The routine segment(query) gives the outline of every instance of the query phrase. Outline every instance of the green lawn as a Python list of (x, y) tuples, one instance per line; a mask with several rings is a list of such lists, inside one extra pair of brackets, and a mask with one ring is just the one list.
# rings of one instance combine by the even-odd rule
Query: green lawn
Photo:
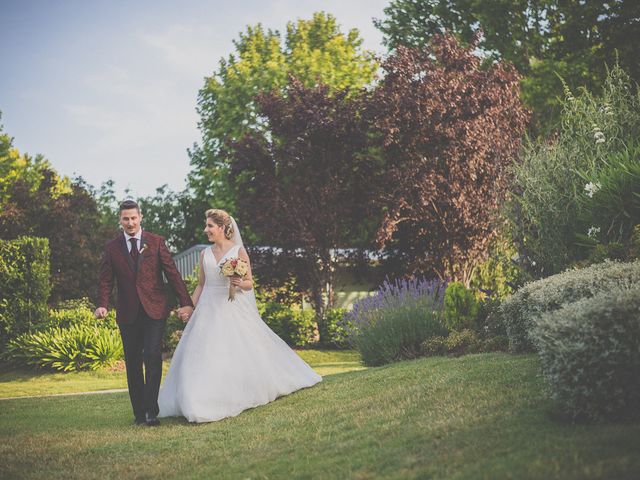
[(322, 383), (231, 418), (209, 424), (191, 425), (180, 419), (165, 419), (159, 428), (133, 427), (127, 393), (10, 400), (0, 401), (0, 478), (253, 478), (258, 479), (291, 478), (409, 478), (561, 478), (638, 478), (640, 467), (640, 426), (636, 424), (600, 425), (572, 425), (555, 422), (549, 414), (550, 402), (543, 397), (537, 357), (502, 354), (485, 354), (451, 358), (430, 358), (326, 376)]
[[(0, 373), (0, 398), (57, 394), (77, 392), (85, 392), (126, 388), (126, 377), (123, 371), (116, 372), (111, 371), (61, 373), (37, 373), (26, 371), (12, 371)], [(297, 353), (321, 375), (325, 375), (355, 370), (365, 368), (361, 365), (359, 354), (355, 351), (297, 350)], [(170, 362), (164, 361), (164, 368), (165, 374)]]

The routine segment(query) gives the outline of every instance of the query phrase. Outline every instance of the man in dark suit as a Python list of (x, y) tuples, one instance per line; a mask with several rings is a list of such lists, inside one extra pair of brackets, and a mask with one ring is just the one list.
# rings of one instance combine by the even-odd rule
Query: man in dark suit
[(136, 424), (159, 425), (157, 417), (159, 412), (158, 397), (162, 374), (162, 358), (161, 349), (166, 320), (170, 312), (170, 303), (163, 283), (163, 273), (179, 301), (178, 316), (186, 322), (193, 311), (193, 304), (185, 285), (165, 244), (163, 237), (142, 230), (140, 224), (142, 217), (138, 204), (130, 199), (120, 204), (120, 223), (124, 232), (106, 244), (100, 267), (98, 286), (96, 317), (103, 318), (107, 315), (109, 297), (115, 282), (117, 287), (116, 317), (123, 343), (128, 386)]

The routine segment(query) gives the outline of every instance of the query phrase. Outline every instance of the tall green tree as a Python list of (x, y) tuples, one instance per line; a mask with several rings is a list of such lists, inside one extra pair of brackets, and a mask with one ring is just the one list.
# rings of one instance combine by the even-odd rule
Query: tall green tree
[[(278, 31), (264, 29), (262, 25), (250, 26), (234, 41), (235, 53), (220, 61), (218, 69), (208, 78), (199, 93), (198, 108), (202, 141), (190, 150), (192, 172), (189, 177), (189, 187), (193, 198), (192, 207), (201, 211), (214, 205), (234, 211), (236, 202), (236, 189), (232, 187), (229, 178), (230, 159), (223, 153), (225, 145), (238, 140), (248, 133), (261, 133), (265, 127), (265, 121), (261, 116), (255, 100), (257, 95), (274, 91), (282, 92), (287, 84), (289, 76), (295, 76), (304, 86), (313, 87), (320, 82), (334, 91), (350, 87), (356, 90), (372, 82), (377, 68), (373, 53), (362, 49), (362, 40), (356, 28), (344, 34), (334, 16), (322, 12), (313, 14), (312, 19), (288, 23), (284, 36)], [(189, 227), (195, 232), (202, 228), (198, 217), (198, 223)], [(238, 184), (242, 185), (242, 179), (237, 179)]]
[(592, 91), (600, 91), (606, 79), (607, 64), (612, 67), (618, 57), (620, 64), (636, 82), (640, 81), (640, 63), (635, 39), (640, 38), (640, 2), (619, 0), (568, 1), (564, 0), (394, 0), (385, 10), (386, 17), (374, 22), (384, 35), (384, 43), (392, 50), (401, 45), (413, 47), (426, 45), (435, 34), (450, 31), (465, 43), (469, 44), (480, 29), (484, 34), (478, 46), (492, 58), (505, 60), (513, 64), (523, 76), (522, 91), (526, 104), (534, 110), (534, 130), (540, 131), (554, 127), (559, 117), (563, 87), (560, 76), (572, 87), (585, 86)]

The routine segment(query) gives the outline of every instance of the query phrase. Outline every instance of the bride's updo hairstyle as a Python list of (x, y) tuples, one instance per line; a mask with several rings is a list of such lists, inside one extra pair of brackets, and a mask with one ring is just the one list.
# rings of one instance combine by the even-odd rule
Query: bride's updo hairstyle
[(231, 239), (234, 234), (234, 229), (232, 224), (230, 215), (226, 211), (219, 209), (210, 209), (205, 212), (205, 216), (213, 221), (217, 225), (223, 228), (224, 234), (227, 239)]

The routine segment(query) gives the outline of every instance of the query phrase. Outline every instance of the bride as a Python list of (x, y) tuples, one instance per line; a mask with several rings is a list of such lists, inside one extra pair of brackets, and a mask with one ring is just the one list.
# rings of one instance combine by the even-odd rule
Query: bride
[[(239, 258), (250, 264), (235, 220), (224, 210), (212, 209), (207, 211), (205, 233), (213, 246), (202, 251), (200, 258), (199, 283), (192, 296), (195, 308), (175, 351), (165, 380), (159, 394), (160, 417), (182, 416), (191, 422), (210, 422), (237, 415), (247, 409), (271, 402), (278, 397), (315, 384), (323, 380), (298, 355), (263, 322), (259, 315), (252, 286), (251, 267), (244, 277), (225, 277), (220, 274), (221, 263), (227, 258)], [(229, 301), (229, 282), (236, 287), (235, 300)]]

